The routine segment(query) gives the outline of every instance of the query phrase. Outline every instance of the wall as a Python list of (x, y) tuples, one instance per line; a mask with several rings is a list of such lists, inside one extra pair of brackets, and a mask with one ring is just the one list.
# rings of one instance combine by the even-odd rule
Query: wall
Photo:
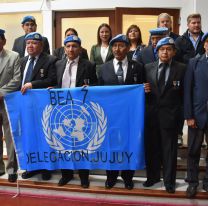
[[(97, 10), (101, 8), (104, 9), (111, 9), (117, 7), (128, 7), (133, 8), (137, 7), (150, 8), (176, 8), (181, 10), (181, 18), (180, 35), (186, 30), (186, 18), (190, 13), (199, 12), (201, 13), (203, 18), (202, 21), (204, 30), (208, 30), (208, 26), (205, 21), (208, 19), (207, 4), (207, 0), (146, 0), (107, 0), (103, 1), (95, 0), (78, 0), (74, 1), (70, 0), (49, 0), (35, 1), (33, 2), (11, 3), (0, 3), (0, 19), (2, 17), (1, 14), (6, 14), (11, 13), (15, 14), (21, 12), (27, 13), (34, 12), (41, 12), (43, 20), (42, 24), (38, 25), (40, 30), (43, 29), (43, 35), (48, 37), (49, 41), (52, 45), (54, 39), (53, 16), (53, 11), (80, 10), (85, 10), (92, 9)], [(5, 23), (8, 21), (5, 19)], [(10, 41), (14, 41), (11, 38)]]
[(6, 47), (4, 48), (11, 49), (12, 49), (14, 41), (14, 39), (20, 36), (24, 35), (24, 30), (22, 29), (21, 22), (23, 17), (27, 15), (31, 15), (35, 17), (36, 18), (36, 22), (38, 26), (37, 29), (38, 32), (42, 33), (43, 31), (42, 27), (43, 23), (42, 14), (37, 12), (30, 12), (28, 13), (16, 13), (4, 14), (0, 14), (1, 21), (0, 22), (0, 28), (5, 30), (6, 31), (5, 35), (7, 40)]

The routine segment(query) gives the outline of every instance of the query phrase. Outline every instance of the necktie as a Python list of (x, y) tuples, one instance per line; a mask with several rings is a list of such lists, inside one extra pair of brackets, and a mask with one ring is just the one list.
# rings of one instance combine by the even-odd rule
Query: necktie
[(160, 92), (162, 92), (165, 86), (165, 80), (166, 74), (166, 70), (168, 66), (168, 65), (169, 64), (165, 63), (160, 64), (162, 65), (162, 69), (160, 73), (160, 75), (158, 81), (158, 85)]
[(72, 71), (72, 66), (74, 63), (74, 61), (70, 61), (72, 62), (69, 64), (69, 71), (68, 69), (70, 80), (69, 85), (69, 89), (71, 87), (72, 79), (72, 73), (71, 69)]
[(116, 74), (117, 75), (119, 84), (123, 84), (124, 82), (123, 70), (122, 66), (122, 62), (119, 61), (118, 63), (119, 67)]
[(34, 65), (35, 57), (31, 57), (30, 60), (30, 61), (25, 77), (24, 84), (31, 81), (33, 69)]
[(71, 86), (71, 82), (72, 82), (71, 78), (72, 78), (71, 74), (72, 74), (71, 70), (72, 68), (72, 64), (75, 62), (73, 61), (71, 62), (66, 64), (66, 66), (62, 79), (62, 88), (70, 88)]

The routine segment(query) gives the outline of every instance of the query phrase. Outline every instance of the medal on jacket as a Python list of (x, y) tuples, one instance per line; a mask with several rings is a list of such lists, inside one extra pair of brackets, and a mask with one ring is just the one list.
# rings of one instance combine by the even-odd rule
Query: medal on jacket
[(44, 69), (40, 69), (40, 77), (44, 77)]
[(179, 87), (180, 85), (180, 81), (173, 81), (173, 86), (175, 87)]

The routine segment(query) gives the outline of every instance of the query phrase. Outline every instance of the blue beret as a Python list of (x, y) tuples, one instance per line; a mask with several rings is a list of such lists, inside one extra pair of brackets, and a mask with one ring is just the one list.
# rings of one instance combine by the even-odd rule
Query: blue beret
[(40, 34), (36, 32), (32, 32), (30, 33), (25, 36), (25, 41), (28, 40), (35, 40), (42, 41), (42, 38), (41, 34)]
[(204, 42), (208, 37), (208, 32), (204, 33), (204, 35), (202, 37), (201, 41)]
[(81, 40), (78, 36), (74, 35), (69, 35), (71, 36), (67, 36), (64, 41), (64, 45), (65, 45), (69, 42), (75, 42), (79, 44), (80, 46), (81, 44)]
[(4, 35), (5, 31), (6, 30), (0, 29), (0, 35)]
[(113, 38), (111, 40), (109, 44), (112, 46), (115, 42), (123, 42), (127, 45), (129, 45), (129, 41), (126, 35), (120, 34), (117, 35)]
[(29, 21), (34, 21), (32, 22), (36, 23), (36, 19), (32, 16), (25, 16), (22, 21), (21, 23), (23, 24)]
[(149, 31), (152, 37), (153, 34), (154, 35), (164, 35), (168, 33), (168, 28), (164, 27), (159, 27), (161, 28), (158, 28), (150, 30)]
[(174, 42), (173, 38), (169, 37), (165, 37), (165, 38), (160, 39), (157, 44), (156, 46), (156, 50), (158, 50), (161, 46), (166, 45), (171, 45), (175, 46), (175, 42)]

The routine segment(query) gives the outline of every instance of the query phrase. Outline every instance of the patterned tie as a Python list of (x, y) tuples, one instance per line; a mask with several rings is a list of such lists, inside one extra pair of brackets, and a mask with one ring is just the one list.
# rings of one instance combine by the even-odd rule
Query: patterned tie
[(162, 69), (160, 73), (160, 75), (158, 81), (158, 85), (160, 92), (162, 92), (165, 86), (165, 83), (166, 71), (169, 65), (166, 63), (162, 63), (161, 65)]
[(71, 62), (67, 62), (64, 73), (63, 72), (62, 83), (62, 88), (70, 88), (71, 86), (71, 74), (72, 64), (75, 62), (73, 61)]
[(122, 63), (120, 60), (118, 63), (119, 67), (116, 74), (118, 78), (118, 81), (120, 85), (124, 84), (124, 77), (123, 72)]
[(35, 57), (31, 57), (30, 60), (30, 61), (25, 77), (24, 84), (31, 81), (33, 69), (34, 65)]
[(70, 79), (69, 86), (70, 89), (71, 85), (72, 79), (71, 81), (72, 75), (72, 70), (71, 72), (72, 68), (72, 65), (76, 62), (72, 61), (71, 62), (69, 65), (69, 71), (68, 69)]

